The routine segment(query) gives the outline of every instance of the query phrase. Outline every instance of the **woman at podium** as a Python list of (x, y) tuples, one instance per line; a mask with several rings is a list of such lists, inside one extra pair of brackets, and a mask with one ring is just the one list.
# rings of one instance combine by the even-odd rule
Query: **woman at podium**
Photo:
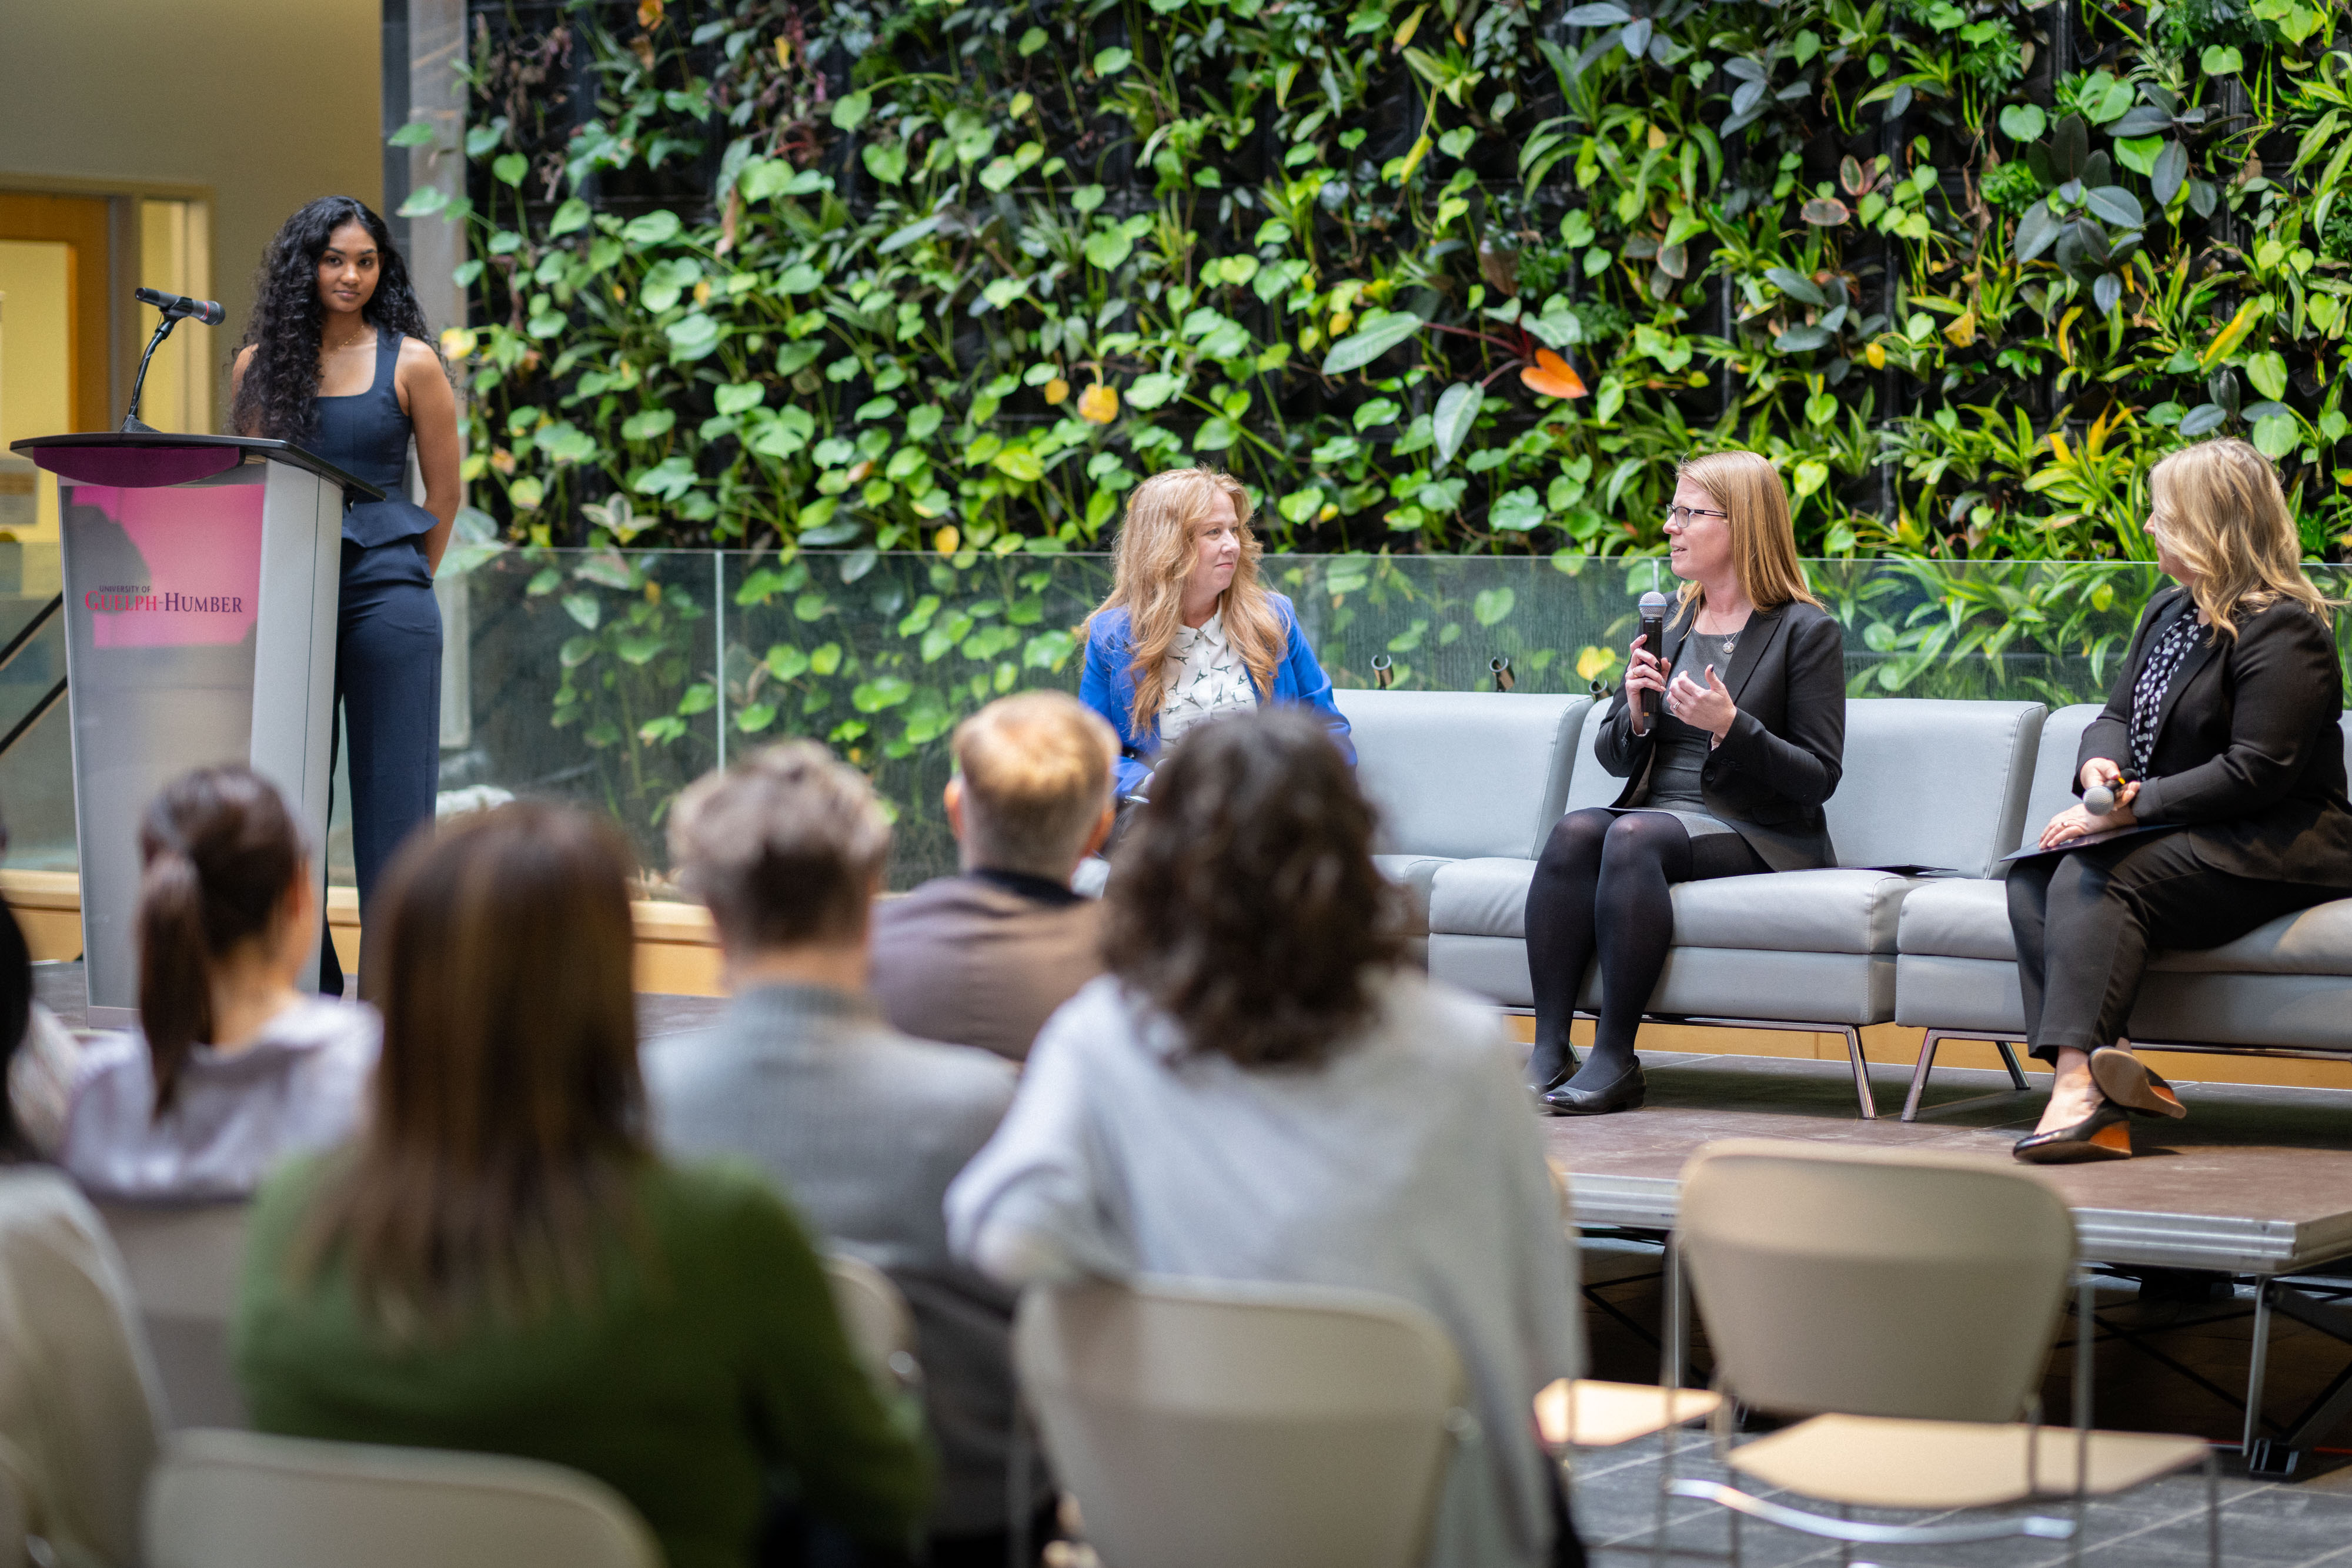
[[(349, 742), (354, 853), (363, 923), (379, 874), (403, 840), (433, 817), (437, 783), (441, 622), (431, 584), (459, 507), (459, 442), (453, 390), (384, 220), (358, 200), (336, 195), (311, 202), (289, 219), (264, 253), (247, 337), (235, 363), (232, 422), (238, 434), (289, 441), (385, 492), (385, 500), (348, 506), (343, 521), (335, 694)], [(320, 990), (341, 995), (341, 971), (331, 941), (323, 945)], [(411, 441), (426, 493), (422, 507), (407, 498)]]

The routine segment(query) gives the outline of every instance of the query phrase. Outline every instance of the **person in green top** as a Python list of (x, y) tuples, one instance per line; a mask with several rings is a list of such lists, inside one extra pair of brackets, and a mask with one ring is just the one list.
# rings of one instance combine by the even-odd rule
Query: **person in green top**
[(629, 977), (632, 946), (625, 849), (610, 827), (568, 808), (526, 803), (499, 808), (415, 841), (393, 871), (370, 944), (382, 962), (385, 1030), (368, 1125), (352, 1145), (290, 1165), (265, 1184), (253, 1210), (233, 1348), (255, 1427), (284, 1435), (521, 1455), (570, 1466), (605, 1480), (641, 1511), (673, 1568), (746, 1568), (803, 1528), (837, 1531), (875, 1563), (903, 1560), (926, 1513), (933, 1478), (914, 1405), (888, 1405), (853, 1356), (806, 1229), (751, 1169), (665, 1164), (647, 1146)]

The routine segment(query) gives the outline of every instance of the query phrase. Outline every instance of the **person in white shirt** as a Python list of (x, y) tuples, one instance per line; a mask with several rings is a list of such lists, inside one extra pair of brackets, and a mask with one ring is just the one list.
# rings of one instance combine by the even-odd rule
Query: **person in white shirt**
[(1480, 1436), (1456, 1458), (1429, 1559), (1433, 1568), (1559, 1568), (1584, 1561), (1530, 1411), (1540, 1388), (1580, 1374), (1583, 1348), (1574, 1258), (1506, 1029), (1495, 1009), (1402, 966), (1389, 887), (1370, 859), (1375, 815), (1316, 716), (1291, 707), (1220, 721), (1191, 736), (1160, 768), (1106, 897), (1105, 954), (1109, 969), (1056, 1012), (1038, 1038), (1005, 1122), (947, 1193), (950, 1245), (1005, 1284), (1156, 1275), (1336, 1286), (1377, 1291), (1424, 1306), (1449, 1330), (1467, 1372)]
[[(318, 942), (319, 907), (305, 837), (276, 788), (242, 766), (197, 769), (170, 783), (150, 806), (140, 831), (143, 870), (138, 919), (141, 1029), (87, 1045), (71, 1063), (53, 1152), (58, 1163), (92, 1196), (117, 1200), (229, 1200), (246, 1197), (283, 1157), (338, 1144), (356, 1130), (380, 1042), (380, 1021), (372, 1009), (303, 994), (296, 985)], [(20, 1106), (40, 1098), (37, 1085), (10, 1086)]]

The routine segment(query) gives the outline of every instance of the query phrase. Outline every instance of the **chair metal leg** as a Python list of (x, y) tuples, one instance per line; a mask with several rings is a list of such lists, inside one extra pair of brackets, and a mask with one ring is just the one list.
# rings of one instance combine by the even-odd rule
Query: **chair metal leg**
[[(1674, 1393), (1680, 1388), (1683, 1364), (1682, 1290), (1679, 1248), (1674, 1236), (1667, 1236), (1662, 1265), (1661, 1383), (1669, 1416), (1676, 1409)], [(1662, 1465), (1652, 1556), (1654, 1568), (1664, 1568), (1670, 1557), (1668, 1541), (1670, 1500), (1673, 1494), (1679, 1423), (1669, 1422), (1663, 1433)]]
[(1900, 1120), (1908, 1124), (1916, 1119), (1923, 1092), (1934, 1065), (1938, 1047), (1945, 1032), (1935, 1029), (1926, 1030), (1920, 1051), (1916, 1059)]
[(1858, 1028), (1848, 1025), (1843, 1026), (1849, 1050), (1861, 1119), (1874, 1121), (1876, 1117), (1874, 1102), (1866, 1071), (1866, 1066)]
[(2022, 1092), (2030, 1088), (2028, 1080), (2015, 1053), (2014, 1043), (2007, 1040), (1995, 1040), (1995, 1043), (2015, 1090)]
[(2251, 1460), (2260, 1432), (2264, 1391), (2271, 1313), (2270, 1294), (2271, 1281), (2266, 1278), (2256, 1278), (2256, 1295), (2241, 1456)]
[(2221, 1568), (2221, 1527), (2219, 1513), (2219, 1485), (2220, 1476), (2218, 1457), (2209, 1446), (2206, 1456), (2205, 1466), (2208, 1497), (2209, 1568)]

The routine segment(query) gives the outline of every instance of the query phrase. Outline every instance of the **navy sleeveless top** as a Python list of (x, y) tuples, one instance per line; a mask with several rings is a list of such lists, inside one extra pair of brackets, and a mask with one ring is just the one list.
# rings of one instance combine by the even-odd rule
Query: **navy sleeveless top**
[(437, 526), (437, 518), (407, 498), (406, 483), (412, 425), (398, 399), (394, 378), (402, 335), (380, 329), (373, 378), (366, 392), (343, 397), (314, 397), (310, 439), (303, 444), (318, 457), (385, 492), (384, 501), (347, 503), (341, 533), (346, 541), (370, 548), (415, 538)]

